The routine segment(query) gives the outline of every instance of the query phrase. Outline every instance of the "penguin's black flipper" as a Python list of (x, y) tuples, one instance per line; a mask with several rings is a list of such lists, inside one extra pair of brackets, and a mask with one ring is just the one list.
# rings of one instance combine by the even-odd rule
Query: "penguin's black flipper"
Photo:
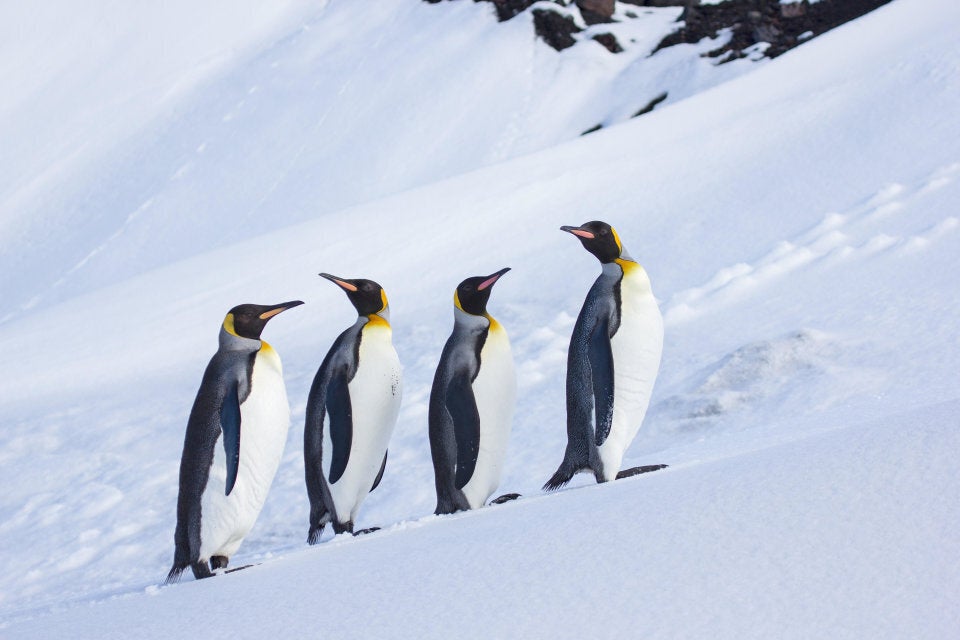
[(641, 474), (658, 470), (669, 467), (665, 464), (655, 464), (653, 465), (645, 465), (622, 470), (617, 473), (616, 479), (621, 479), (630, 477)]
[(595, 446), (601, 446), (609, 435), (612, 425), (614, 393), (614, 365), (609, 330), (609, 321), (608, 317), (602, 317), (597, 323), (590, 338), (589, 356), (593, 387), (595, 418)]
[(377, 488), (382, 479), (384, 473), (388, 455), (389, 451), (386, 451), (384, 457), (381, 467), (376, 477), (370, 490), (370, 493)]
[(333, 374), (328, 382), (326, 392), (326, 406), (329, 419), (330, 436), (333, 448), (328, 478), (331, 484), (338, 481), (346, 469), (349, 459), (352, 442), (353, 425), (352, 420), (352, 405), (349, 392), (346, 371), (338, 371)]
[(468, 483), (474, 472), (479, 452), (480, 428), (480, 418), (469, 376), (465, 373), (453, 377), (447, 390), (446, 397), (446, 403), (447, 409), (452, 417), (457, 448), (456, 465), (455, 487), (461, 490)]
[(240, 413), (238, 385), (234, 382), (227, 392), (220, 410), (220, 424), (223, 434), (223, 444), (226, 456), (227, 474), (225, 488), (225, 495), (230, 495), (236, 481), (239, 465), (241, 417)]

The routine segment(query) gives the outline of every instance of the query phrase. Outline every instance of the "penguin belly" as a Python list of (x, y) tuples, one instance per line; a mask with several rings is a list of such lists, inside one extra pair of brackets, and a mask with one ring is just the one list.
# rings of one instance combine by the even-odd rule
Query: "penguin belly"
[(516, 379), (513, 359), (508, 337), (504, 329), (493, 320), (487, 338), (481, 351), (480, 368), (472, 386), (480, 420), (480, 435), (478, 455), (473, 475), (462, 490), (471, 509), (482, 507), (499, 485), (512, 422), (516, 393)]
[(265, 342), (255, 360), (252, 371), (250, 393), (240, 407), (241, 427), (239, 463), (236, 482), (229, 496), (225, 495), (226, 473), (226, 460), (221, 433), (215, 445), (215, 453), (208, 480), (201, 499), (201, 541), (199, 559), (205, 561), (216, 555), (231, 556), (238, 548), (258, 517), (280, 462), (287, 437), (290, 415), (279, 356)]
[[(345, 470), (337, 482), (329, 485), (338, 520), (343, 524), (354, 521), (364, 499), (370, 491), (383, 462), (399, 412), (402, 394), (401, 369), (397, 354), (392, 344), (392, 331), (384, 324), (372, 322), (364, 327), (359, 350), (358, 365), (354, 377), (348, 384), (352, 413), (352, 438), (350, 452)], [(332, 445), (328, 420), (324, 427), (324, 467), (329, 474)]]
[(621, 281), (621, 309), (619, 330), (611, 339), (611, 349), (614, 366), (614, 392), (612, 424), (608, 437), (598, 449), (606, 481), (614, 480), (621, 466), (624, 453), (633, 440), (642, 422), (648, 406), (661, 359), (663, 340), (663, 322), (646, 273), (640, 265), (627, 262), (624, 266), (624, 275)]

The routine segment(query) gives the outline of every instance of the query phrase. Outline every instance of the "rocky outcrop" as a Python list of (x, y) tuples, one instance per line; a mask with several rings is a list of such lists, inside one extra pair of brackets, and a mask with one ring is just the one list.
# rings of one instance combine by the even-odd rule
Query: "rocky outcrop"
[(582, 17), (587, 25), (610, 22), (614, 13), (615, 5), (614, 0), (576, 0), (576, 5), (579, 9)]
[[(677, 30), (664, 38), (652, 52), (681, 43), (695, 43), (705, 38), (715, 38), (724, 30), (729, 29), (732, 35), (728, 42), (707, 54), (722, 63), (752, 54), (773, 58), (807, 40), (885, 4), (891, 0), (821, 0), (812, 4), (805, 0), (781, 4), (780, 0), (725, 0), (716, 4), (701, 4), (699, 0), (619, 0), (624, 4), (646, 7), (684, 7)], [(621, 20), (643, 19), (632, 11), (617, 13), (615, 0), (540, 0), (539, 5), (531, 10), (536, 34), (554, 49), (561, 51), (577, 44), (581, 40), (574, 36), (587, 26)], [(500, 21), (509, 20), (531, 8), (539, 0), (473, 0), (492, 4)], [(611, 33), (594, 35), (590, 38), (614, 54), (623, 51), (623, 47)], [(549, 1), (556, 5), (555, 10), (545, 6)], [(443, 0), (424, 0), (433, 3)]]
[(582, 30), (571, 17), (554, 11), (542, 9), (533, 9), (533, 21), (536, 34), (550, 46), (559, 51), (575, 45), (577, 41), (572, 34)]
[(783, 5), (777, 0), (726, 0), (718, 4), (691, 6), (685, 10), (681, 28), (663, 39), (653, 52), (681, 43), (695, 43), (705, 38), (714, 38), (724, 29), (730, 29), (732, 34), (728, 42), (707, 54), (724, 62), (747, 56), (751, 49), (761, 44), (763, 56), (774, 58), (803, 42), (888, 3), (891, 0), (824, 0), (811, 4), (804, 0)]

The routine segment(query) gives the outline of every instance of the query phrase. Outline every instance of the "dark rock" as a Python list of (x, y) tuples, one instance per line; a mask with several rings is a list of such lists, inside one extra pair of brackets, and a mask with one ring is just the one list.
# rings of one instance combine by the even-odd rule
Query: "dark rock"
[(634, 114), (630, 117), (637, 117), (648, 113), (653, 111), (656, 106), (662, 102), (667, 98), (668, 94), (667, 92), (663, 92), (663, 93), (654, 98), (648, 103)]
[(580, 136), (584, 136), (599, 130), (602, 129), (603, 125), (602, 124), (598, 124), (584, 131), (580, 134)]
[(800, 43), (799, 36), (808, 31), (818, 35), (886, 4), (892, 0), (823, 0), (811, 5), (804, 0), (801, 9), (784, 9), (794, 5), (780, 5), (779, 0), (726, 0), (718, 4), (698, 6), (695, 10), (688, 6), (682, 27), (662, 40), (653, 52), (680, 43), (695, 43), (704, 38), (715, 38), (722, 29), (729, 29), (733, 32), (730, 41), (717, 49), (706, 53), (707, 57), (722, 58), (723, 62), (745, 57), (744, 50), (760, 42), (770, 43), (764, 54), (773, 59)]
[[(502, 22), (508, 20), (525, 11), (538, 0), (488, 0), (494, 4), (498, 16), (498, 20)], [(475, 2), (483, 1), (485, 0), (475, 0)]]
[(806, 1), (780, 5), (781, 17), (790, 18), (796, 18), (805, 15), (808, 4)]
[(559, 51), (574, 45), (576, 41), (571, 34), (582, 31), (570, 17), (547, 9), (534, 9), (533, 14), (533, 19), (536, 34), (540, 37), (551, 47)]
[(593, 39), (603, 46), (612, 53), (619, 53), (623, 51), (623, 48), (622, 48), (614, 35), (610, 33), (604, 33), (593, 36)]
[(576, 0), (576, 4), (586, 24), (590, 25), (610, 22), (614, 11), (614, 0)]
[[(626, 4), (637, 6), (657, 7), (680, 6), (684, 6), (691, 0), (618, 0)], [(700, 0), (693, 0), (692, 4), (699, 4)]]

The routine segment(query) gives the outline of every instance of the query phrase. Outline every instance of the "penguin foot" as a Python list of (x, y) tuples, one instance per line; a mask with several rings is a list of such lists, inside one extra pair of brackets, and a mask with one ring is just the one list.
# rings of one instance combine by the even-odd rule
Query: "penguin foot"
[(669, 467), (665, 464), (655, 464), (653, 465), (646, 465), (625, 469), (617, 473), (616, 479), (621, 479), (630, 477), (641, 474), (658, 470)]
[(521, 497), (521, 494), (515, 493), (508, 493), (500, 496), (491, 501), (490, 504), (503, 504), (503, 503), (515, 500)]
[(214, 575), (210, 569), (207, 561), (197, 561), (190, 564), (194, 577), (198, 580), (210, 577)]
[(352, 533), (355, 536), (367, 535), (366, 534), (372, 533), (381, 529), (381, 527), (375, 526), (373, 527), (365, 528)]
[(213, 571), (226, 568), (228, 565), (229, 559), (225, 556), (212, 556), (210, 559), (210, 564)]
[(348, 521), (344, 523), (340, 523), (335, 520), (332, 523), (335, 534), (348, 533), (353, 533), (354, 524), (353, 521)]

